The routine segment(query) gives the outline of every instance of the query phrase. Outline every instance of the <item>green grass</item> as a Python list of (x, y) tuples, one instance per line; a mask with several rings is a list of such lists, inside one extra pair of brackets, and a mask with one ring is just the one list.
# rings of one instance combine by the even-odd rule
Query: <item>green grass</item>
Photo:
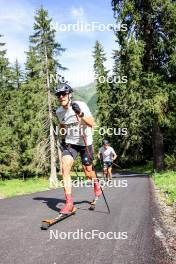
[(176, 201), (176, 171), (167, 171), (159, 173), (152, 173), (152, 162), (148, 162), (146, 165), (136, 166), (129, 168), (128, 171), (143, 173), (147, 173), (152, 176), (153, 179), (155, 184), (161, 191), (161, 192), (165, 194), (166, 199), (166, 203), (169, 205), (173, 205), (174, 201)]
[(174, 201), (176, 201), (176, 172), (174, 171), (165, 171), (167, 172), (158, 173), (154, 174), (153, 177), (154, 181), (156, 185), (166, 196), (166, 203), (169, 205), (173, 205)]
[[(84, 172), (80, 171), (82, 172), (77, 172), (78, 176), (80, 177), (84, 177), (85, 176)], [(73, 172), (75, 171), (71, 172), (71, 177), (73, 178), (77, 178), (77, 176), (75, 172)]]
[[(0, 180), (0, 198), (12, 197), (14, 196), (28, 194), (42, 191), (49, 190), (49, 182), (47, 178), (41, 177), (39, 178), (31, 178), (24, 180), (19, 179), (3, 180), (5, 181)], [(73, 172), (71, 172), (71, 175), (73, 180), (77, 178), (76, 174)], [(78, 172), (78, 176), (81, 177), (85, 176), (84, 175), (84, 173), (82, 172)]]
[(1, 179), (0, 184), (0, 197), (2, 198), (15, 196), (19, 195), (28, 194), (40, 191), (48, 190), (49, 188), (49, 186), (48, 179), (44, 178), (32, 178), (24, 181), (19, 179), (15, 179), (2, 181)]
[(148, 163), (144, 165), (140, 165), (128, 168), (127, 171), (139, 173), (146, 173), (151, 175), (152, 171), (152, 163), (150, 160)]

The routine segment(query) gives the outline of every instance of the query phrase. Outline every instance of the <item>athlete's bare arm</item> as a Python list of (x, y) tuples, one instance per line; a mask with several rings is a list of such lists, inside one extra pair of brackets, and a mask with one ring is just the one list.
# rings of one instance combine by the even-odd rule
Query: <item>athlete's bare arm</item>
[(117, 154), (115, 153), (113, 153), (113, 159), (114, 161), (117, 157)]
[(98, 155), (98, 159), (101, 159), (100, 153), (99, 151), (97, 157)]
[(90, 127), (95, 127), (95, 122), (93, 116), (85, 116), (87, 117), (82, 117), (81, 119), (84, 123)]

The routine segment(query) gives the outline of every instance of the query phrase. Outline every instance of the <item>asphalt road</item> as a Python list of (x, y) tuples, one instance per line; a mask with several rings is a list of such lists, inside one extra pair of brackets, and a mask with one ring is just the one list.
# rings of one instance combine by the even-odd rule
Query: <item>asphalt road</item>
[[(58, 208), (62, 206), (64, 202), (64, 195), (63, 190), (59, 189), (12, 198), (0, 200), (0, 264), (75, 264), (79, 263), (84, 264), (150, 264), (166, 263), (162, 258), (162, 253), (158, 258), (158, 246), (154, 238), (153, 223), (152, 195), (150, 179), (146, 176), (132, 174), (130, 175), (114, 175), (114, 181), (116, 181), (116, 186), (122, 185), (122, 179), (127, 181), (127, 187), (106, 187), (104, 190), (112, 213), (108, 215), (106, 207), (102, 198), (99, 200), (95, 211), (88, 211), (89, 202), (93, 196), (92, 188), (88, 187), (74, 188), (73, 192), (75, 204), (79, 209), (76, 214), (53, 226), (48, 231), (42, 231), (40, 228), (42, 218), (53, 217), (57, 215)], [(70, 233), (70, 239), (68, 239), (68, 232), (79, 232), (84, 236), (85, 232), (92, 232), (97, 229), (96, 234), (101, 231), (101, 238), (109, 232), (115, 232), (117, 239), (101, 239), (98, 237), (90, 239), (73, 238)], [(66, 233), (67, 238), (63, 239)], [(58, 236), (62, 234), (62, 239)]]

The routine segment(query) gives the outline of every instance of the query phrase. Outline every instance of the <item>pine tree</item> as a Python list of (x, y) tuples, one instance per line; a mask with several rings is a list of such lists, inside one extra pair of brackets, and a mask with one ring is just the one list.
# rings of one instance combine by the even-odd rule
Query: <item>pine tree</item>
[(14, 86), (13, 71), (6, 56), (6, 50), (4, 49), (5, 43), (0, 42), (0, 99), (0, 173), (1, 177), (11, 177), (18, 174), (20, 166), (20, 159), (19, 144), (18, 135), (16, 131), (18, 120), (18, 95), (16, 90)]
[[(176, 5), (171, 1), (132, 1), (122, 1), (114, 0), (112, 3), (115, 18), (119, 21), (127, 24), (128, 28), (127, 32), (124, 32), (120, 34), (116, 34), (121, 43), (123, 49), (125, 41), (129, 40), (133, 34), (136, 43), (141, 42), (144, 48), (140, 56), (140, 60), (142, 67), (142, 71), (139, 70), (140, 74), (139, 87), (141, 104), (136, 106), (136, 109), (145, 115), (145, 119), (147, 123), (152, 129), (152, 141), (154, 165), (154, 169), (161, 170), (164, 168), (164, 164), (163, 127), (169, 125), (170, 121), (170, 115), (166, 113), (170, 103), (169, 98), (171, 94), (170, 83), (174, 78), (173, 73), (169, 67), (169, 63), (171, 62), (172, 66), (175, 66), (173, 62), (175, 38), (173, 31), (175, 24)], [(120, 61), (123, 65), (123, 60)], [(165, 44), (167, 41), (167, 47)]]
[(39, 56), (35, 50), (33, 46), (32, 48), (30, 45), (28, 53), (27, 51), (26, 53), (27, 55), (27, 60), (25, 66), (25, 68), (26, 72), (25, 70), (26, 76), (25, 74), (26, 80), (28, 83), (31, 79), (33, 81), (38, 79), (40, 78), (41, 66), (39, 58)]
[[(6, 57), (6, 50), (2, 48), (6, 45), (5, 44), (4, 42), (0, 42), (0, 83), (1, 91), (3, 88), (7, 88), (8, 86), (9, 80), (10, 82), (9, 78), (11, 75), (11, 70), (10, 68), (8, 59)], [(4, 36), (2, 35), (0, 35), (0, 38)]]
[(96, 41), (95, 47), (93, 52), (94, 62), (94, 69), (96, 81), (97, 99), (97, 119), (99, 128), (107, 129), (108, 127), (107, 118), (109, 111), (108, 112), (109, 106), (109, 98), (110, 86), (108, 83), (108, 72), (105, 67), (104, 64), (105, 63), (106, 59), (103, 47), (99, 41)]
[[(141, 106), (141, 96), (139, 88), (140, 84), (140, 77), (142, 66), (140, 59), (144, 48), (141, 42), (136, 42), (133, 36), (132, 36), (127, 40), (124, 39), (125, 34), (122, 32), (118, 32), (119, 46), (119, 50), (114, 50), (114, 57), (115, 61), (113, 70), (113, 74), (114, 80), (113, 89), (111, 93), (111, 99), (110, 118), (109, 123), (118, 131), (117, 135), (112, 135), (111, 140), (118, 152), (121, 153), (121, 162), (127, 160), (131, 162), (142, 160), (144, 158), (142, 154), (143, 152), (143, 139), (142, 134), (147, 134), (147, 127), (141, 113), (138, 108)], [(122, 131), (125, 127), (127, 130), (127, 135), (123, 135)], [(124, 79), (122, 78), (125, 77), (126, 82), (118, 81)], [(145, 135), (145, 142), (147, 141), (147, 137)]]
[(14, 84), (16, 89), (19, 90), (21, 85), (22, 82), (23, 84), (24, 80), (24, 75), (22, 71), (19, 63), (17, 59), (16, 58), (15, 63), (13, 68), (14, 76)]
[[(54, 119), (53, 114), (54, 110), (53, 107), (55, 103), (52, 93), (56, 84), (50, 84), (50, 75), (56, 76), (57, 70), (62, 68), (57, 60), (57, 56), (61, 54), (64, 50), (61, 45), (56, 42), (55, 37), (55, 30), (50, 27), (52, 20), (48, 16), (48, 12), (41, 7), (36, 13), (34, 27), (34, 34), (30, 36), (30, 48), (27, 54), (27, 59), (26, 68), (27, 72), (26, 76), (27, 82), (28, 97), (27, 101), (29, 102), (29, 97), (31, 97), (31, 102), (33, 106), (38, 106), (39, 112), (34, 114), (34, 118), (35, 122), (33, 130), (35, 135), (40, 127), (40, 135), (37, 141), (37, 145), (34, 144), (34, 138), (32, 145), (35, 150), (33, 153), (37, 151), (40, 162), (43, 161), (43, 166), (47, 167), (46, 160), (49, 158), (50, 160), (50, 170), (51, 168), (50, 183), (54, 184), (57, 180), (56, 173), (56, 152), (55, 147), (56, 145), (54, 133)], [(32, 106), (30, 111), (36, 111)], [(36, 93), (40, 98), (36, 99)], [(30, 126), (30, 120), (28, 120), (29, 128)], [(48, 149), (50, 153), (50, 158), (48, 155)], [(31, 92), (31, 95), (28, 94)], [(33, 137), (36, 139), (36, 136)]]

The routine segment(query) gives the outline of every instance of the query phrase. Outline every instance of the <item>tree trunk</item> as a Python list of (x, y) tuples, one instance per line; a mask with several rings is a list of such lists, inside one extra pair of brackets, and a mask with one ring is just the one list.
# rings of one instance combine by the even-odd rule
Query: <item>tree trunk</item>
[(159, 125), (155, 122), (152, 127), (152, 138), (153, 156), (153, 167), (154, 171), (160, 171), (164, 170), (164, 151), (163, 136), (160, 129)]
[[(59, 163), (60, 166), (59, 175), (62, 175), (62, 152), (60, 147), (61, 147), (59, 140), (57, 140), (57, 148)], [(55, 135), (58, 136), (59, 132), (59, 128), (57, 125), (56, 128)]]
[[(149, 73), (154, 72), (155, 74), (156, 70), (156, 66), (157, 66), (155, 58), (156, 57), (155, 44), (154, 28), (149, 16), (150, 11), (152, 11), (151, 1), (146, 0), (142, 0), (141, 2), (141, 6), (143, 9), (144, 16), (141, 30), (143, 39), (145, 44), (145, 53), (143, 62), (144, 64), (144, 70)], [(160, 171), (164, 170), (164, 151), (163, 136), (161, 132), (160, 128), (156, 120), (153, 120), (152, 129), (152, 138), (153, 158), (153, 167), (154, 171)]]
[(50, 182), (51, 186), (53, 184), (55, 185), (54, 181), (55, 182), (57, 178), (56, 167), (56, 158), (55, 143), (54, 130), (52, 121), (52, 117), (51, 100), (51, 95), (49, 90), (48, 92), (48, 100), (49, 114), (50, 130), (50, 163), (51, 167), (50, 178)]
[(123, 152), (121, 157), (124, 158), (126, 154), (126, 152), (129, 148), (130, 146), (130, 141), (127, 141), (124, 147)]
[(55, 142), (54, 132), (53, 121), (52, 107), (51, 100), (50, 84), (49, 79), (48, 67), (48, 63), (47, 50), (45, 45), (45, 54), (46, 70), (47, 84), (47, 88), (48, 106), (49, 115), (50, 133), (50, 162), (51, 168), (49, 182), (50, 180), (50, 187), (58, 187), (58, 183), (56, 169), (56, 159)]
[(60, 170), (59, 171), (59, 175), (62, 175), (62, 153), (60, 149), (60, 144), (58, 140), (57, 142), (58, 156), (59, 160)]

